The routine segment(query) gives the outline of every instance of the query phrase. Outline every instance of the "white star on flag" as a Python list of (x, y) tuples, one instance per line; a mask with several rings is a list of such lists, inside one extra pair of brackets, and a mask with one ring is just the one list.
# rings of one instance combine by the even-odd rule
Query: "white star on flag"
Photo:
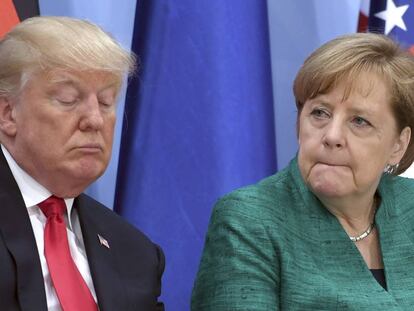
[(387, 3), (386, 10), (375, 14), (375, 16), (385, 21), (385, 35), (388, 35), (395, 26), (399, 27), (405, 31), (407, 30), (406, 26), (402, 17), (405, 13), (409, 7), (409, 4), (397, 7), (396, 6), (393, 0), (387, 0)]

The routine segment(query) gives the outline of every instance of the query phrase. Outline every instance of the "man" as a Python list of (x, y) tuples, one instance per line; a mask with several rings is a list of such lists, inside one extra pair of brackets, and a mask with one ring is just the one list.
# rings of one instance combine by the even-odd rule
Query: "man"
[(24, 21), (8, 33), (0, 42), (0, 220), (0, 310), (65, 310), (77, 311), (86, 310), (163, 310), (162, 303), (157, 302), (161, 286), (161, 278), (164, 268), (163, 252), (142, 234), (102, 205), (82, 193), (87, 186), (104, 173), (110, 157), (115, 120), (116, 100), (124, 76), (134, 69), (134, 58), (98, 27), (88, 22), (64, 17), (35, 17)]

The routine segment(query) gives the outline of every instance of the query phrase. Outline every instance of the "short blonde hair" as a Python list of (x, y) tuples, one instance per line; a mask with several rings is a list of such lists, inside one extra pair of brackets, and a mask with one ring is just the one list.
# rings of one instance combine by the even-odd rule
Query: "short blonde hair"
[[(391, 102), (389, 102), (400, 133), (406, 127), (410, 127), (413, 133), (414, 127), (414, 57), (408, 52), (400, 47), (391, 39), (383, 35), (368, 33), (358, 33), (339, 37), (321, 46), (308, 57), (299, 71), (295, 79), (293, 89), (299, 116), (306, 100), (314, 98), (320, 94), (328, 93), (340, 82), (346, 81), (350, 87), (345, 90), (345, 97), (349, 95), (361, 74), (365, 72), (374, 73), (389, 85)], [(395, 174), (401, 174), (414, 162), (414, 135), (412, 135), (406, 152), (401, 161)]]
[(103, 71), (114, 75), (120, 86), (125, 74), (131, 74), (135, 69), (135, 56), (124, 49), (108, 34), (96, 25), (87, 21), (66, 17), (43, 17), (29, 18), (17, 25), (0, 40), (0, 96), (15, 95), (24, 85), (31, 73), (39, 71), (46, 71), (54, 69), (59, 69), (81, 71)]

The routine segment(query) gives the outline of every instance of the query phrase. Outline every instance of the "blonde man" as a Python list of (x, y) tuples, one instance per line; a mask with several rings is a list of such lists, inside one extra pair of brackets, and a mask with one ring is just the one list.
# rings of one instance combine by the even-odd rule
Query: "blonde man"
[(124, 76), (132, 72), (135, 64), (134, 58), (100, 28), (90, 22), (64, 17), (34, 17), (19, 24), (0, 41), (0, 200), (1, 211), (0, 224), (0, 293), (2, 310), (163, 310), (162, 304), (157, 302), (160, 291), (164, 260), (162, 251), (142, 234), (108, 209), (81, 192), (104, 173), (110, 158), (116, 113), (116, 101)]

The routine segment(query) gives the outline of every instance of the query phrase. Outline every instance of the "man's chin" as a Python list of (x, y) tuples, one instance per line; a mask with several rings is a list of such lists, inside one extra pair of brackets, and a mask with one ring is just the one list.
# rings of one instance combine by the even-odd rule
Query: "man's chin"
[(54, 189), (53, 193), (58, 196), (66, 198), (71, 197), (75, 197), (79, 195), (84, 192), (87, 187), (100, 177), (104, 173), (91, 172), (87, 172), (77, 173), (73, 174), (73, 173), (69, 176), (67, 178), (64, 186), (48, 187), (50, 190)]
[(92, 165), (82, 165), (77, 167), (70, 172), (69, 173), (70, 176), (76, 180), (83, 183), (91, 183), (93, 182), (101, 176), (102, 176), (106, 168), (107, 167), (101, 164), (97, 165), (98, 164), (94, 164)]
[(86, 182), (92, 183), (101, 176), (103, 175), (104, 171), (105, 170), (85, 170), (81, 172), (80, 172), (76, 175), (77, 179), (82, 180)]

